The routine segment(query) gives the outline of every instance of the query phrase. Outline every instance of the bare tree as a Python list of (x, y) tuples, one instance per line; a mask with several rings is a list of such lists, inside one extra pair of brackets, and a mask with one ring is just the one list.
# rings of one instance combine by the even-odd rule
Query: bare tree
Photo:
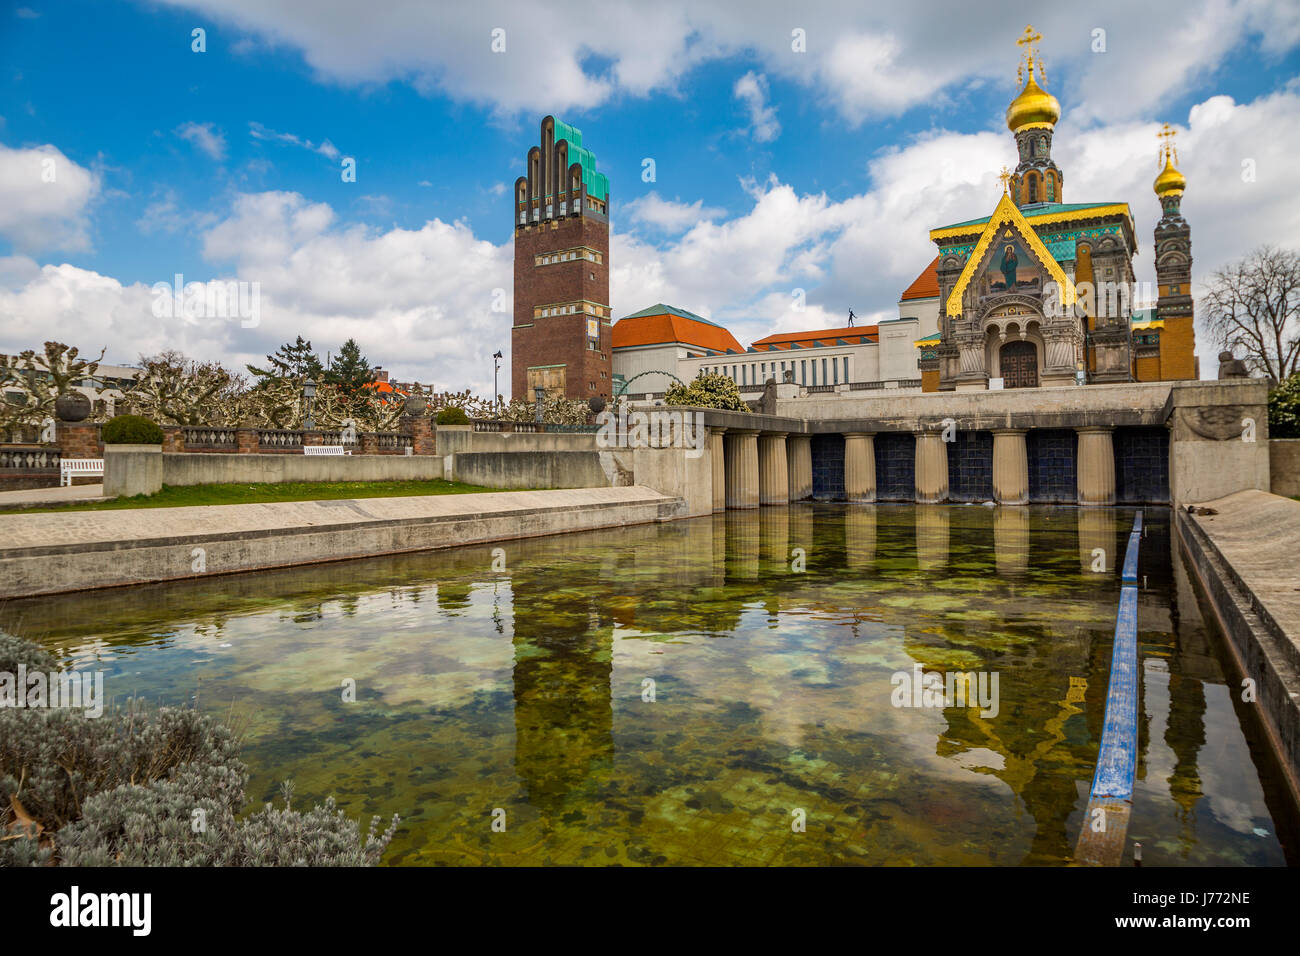
[(162, 424), (187, 426), (202, 425), (236, 425), (241, 423), (247, 411), (247, 383), (245, 377), (227, 369), (218, 362), (197, 362), (174, 350), (167, 350), (156, 356), (141, 356), (142, 373), (125, 397), (134, 411)]
[(1248, 365), (1280, 382), (1300, 369), (1300, 256), (1297, 252), (1265, 245), (1254, 250), (1242, 260), (1230, 264), (1212, 275), (1201, 308), (1208, 327), (1222, 348), (1241, 353)]
[(0, 427), (7, 431), (29, 429), (54, 416), (55, 400), (86, 379), (93, 379), (104, 354), (104, 349), (96, 359), (81, 358), (78, 349), (56, 341), (46, 341), (40, 355), (29, 348), (16, 356), (0, 355), (0, 389), (4, 406), (0, 411)]

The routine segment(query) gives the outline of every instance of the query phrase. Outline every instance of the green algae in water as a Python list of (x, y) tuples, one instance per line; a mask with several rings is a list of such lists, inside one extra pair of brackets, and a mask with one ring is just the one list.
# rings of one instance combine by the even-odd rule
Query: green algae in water
[[(1059, 864), (1069, 861), (1082, 819), (1100, 731), (1119, 583), (1114, 573), (1090, 572), (1093, 547), (1119, 553), (1132, 519), (1129, 509), (991, 509), (817, 504), (504, 544), (509, 572), (493, 573), (490, 546), (10, 603), (0, 607), (0, 626), (39, 639), (73, 666), (102, 668), (108, 695), (186, 704), (236, 719), (245, 732), (253, 800), (270, 799), (286, 777), (305, 801), (333, 794), (353, 817), (399, 813), (404, 822), (385, 860), (402, 865), (588, 865)], [(1147, 864), (1280, 864), (1296, 858), (1295, 816), (1277, 780), (1255, 755), (1266, 749), (1230, 692), (1213, 635), (1203, 625), (1185, 574), (1170, 553), (1167, 511), (1148, 509), (1139, 615), (1143, 721), (1131, 836), (1144, 842)], [(998, 714), (985, 720), (975, 708), (896, 708), (891, 677), (917, 664), (928, 670), (985, 670), (999, 674)], [(806, 814), (806, 833), (790, 829), (795, 809)], [(805, 549), (806, 571), (791, 567), (795, 547)], [(491, 828), (497, 808), (506, 811), (506, 831)], [(344, 703), (343, 683), (355, 682), (356, 703)]]

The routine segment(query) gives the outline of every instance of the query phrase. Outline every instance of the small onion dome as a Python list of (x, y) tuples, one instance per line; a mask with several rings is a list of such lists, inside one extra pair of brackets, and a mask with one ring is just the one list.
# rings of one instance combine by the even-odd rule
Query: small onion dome
[(1025, 128), (1053, 128), (1060, 115), (1060, 107), (1056, 98), (1038, 86), (1034, 78), (1031, 65), (1029, 77), (1024, 89), (1011, 103), (1007, 109), (1007, 125), (1013, 133)]
[(1172, 157), (1167, 155), (1164, 168), (1154, 181), (1153, 188), (1157, 196), (1162, 198), (1166, 195), (1181, 196), (1186, 188), (1186, 178), (1173, 164)]

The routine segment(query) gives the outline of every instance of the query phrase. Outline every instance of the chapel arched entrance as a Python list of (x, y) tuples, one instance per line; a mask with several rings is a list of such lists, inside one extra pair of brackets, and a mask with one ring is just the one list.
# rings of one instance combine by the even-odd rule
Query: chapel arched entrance
[(1037, 351), (1034, 343), (1026, 341), (1012, 341), (1001, 346), (999, 354), (999, 365), (1005, 388), (1029, 388), (1039, 386), (1038, 373)]

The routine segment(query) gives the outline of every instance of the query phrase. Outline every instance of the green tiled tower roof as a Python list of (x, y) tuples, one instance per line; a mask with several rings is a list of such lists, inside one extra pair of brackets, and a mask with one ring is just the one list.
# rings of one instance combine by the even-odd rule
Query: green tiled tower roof
[(608, 202), (608, 179), (606, 175), (596, 171), (596, 158), (593, 152), (582, 145), (582, 132), (578, 129), (556, 118), (555, 123), (555, 142), (563, 140), (569, 143), (569, 163), (578, 162), (582, 167), (582, 177), (589, 196)]

